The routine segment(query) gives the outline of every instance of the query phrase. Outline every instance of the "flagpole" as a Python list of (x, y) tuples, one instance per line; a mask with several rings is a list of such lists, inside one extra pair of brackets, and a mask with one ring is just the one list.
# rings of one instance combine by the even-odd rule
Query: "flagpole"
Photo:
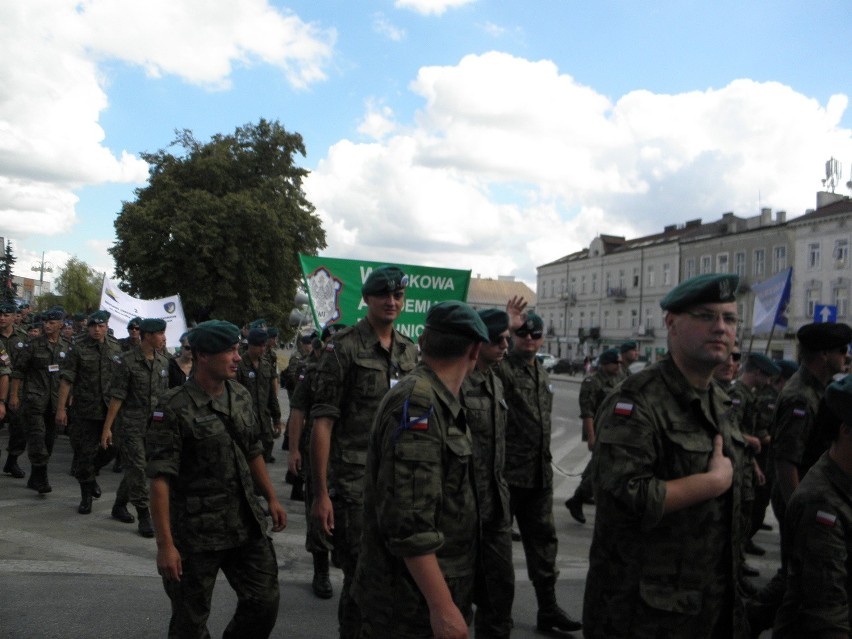
[(764, 355), (768, 355), (773, 335), (774, 335), (775, 327), (775, 323), (773, 323), (767, 342), (766, 349), (765, 347)]

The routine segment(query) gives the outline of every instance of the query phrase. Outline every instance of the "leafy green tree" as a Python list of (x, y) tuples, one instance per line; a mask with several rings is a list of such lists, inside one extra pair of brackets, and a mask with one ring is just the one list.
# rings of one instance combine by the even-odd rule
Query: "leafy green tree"
[(67, 312), (84, 312), (89, 313), (98, 309), (102, 287), (103, 275), (92, 268), (84, 261), (75, 256), (69, 259), (56, 279), (55, 287), (61, 298), (52, 302), (62, 304)]
[(279, 123), (262, 120), (237, 128), (232, 135), (216, 134), (207, 144), (197, 141), (190, 130), (178, 131), (172, 146), (180, 146), (184, 152), (178, 156), (164, 150), (141, 155), (150, 164), (148, 185), (135, 191), (136, 201), (124, 203), (115, 223), (117, 241), (110, 250), (116, 262), (115, 274), (128, 294), (147, 299), (180, 294), (188, 320), (227, 319), (238, 324), (261, 316), (283, 328), (301, 274), (298, 253), (314, 254), (325, 246), (325, 233), (302, 189), (302, 181), (308, 172), (294, 164), (295, 154), (306, 155), (301, 135), (287, 132)]
[(2, 280), (2, 289), (0, 289), (0, 298), (4, 302), (15, 303), (17, 295), (17, 286), (13, 281), (13, 269), (16, 259), (12, 250), (11, 242), (7, 241), (3, 255), (0, 259), (0, 280)]

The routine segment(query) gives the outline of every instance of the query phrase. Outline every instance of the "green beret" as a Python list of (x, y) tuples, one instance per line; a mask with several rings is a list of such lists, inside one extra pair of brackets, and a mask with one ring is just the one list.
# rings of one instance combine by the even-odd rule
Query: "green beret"
[(257, 319), (253, 321), (249, 324), (249, 328), (252, 329), (257, 328), (261, 328), (266, 329), (267, 325), (267, 320), (260, 318), (262, 319)]
[(739, 277), (735, 274), (728, 274), (708, 273), (691, 278), (681, 283), (670, 291), (660, 302), (660, 306), (663, 310), (675, 313), (679, 313), (700, 304), (734, 302), (736, 298), (735, 294), (739, 283)]
[(269, 338), (274, 338), (279, 336), (279, 329), (275, 327), (268, 327), (267, 329), (267, 333)]
[(217, 354), (229, 349), (240, 340), (240, 329), (235, 325), (229, 322), (220, 320), (209, 320), (198, 325), (189, 331), (188, 337), (190, 348), (194, 351), (211, 354)]
[(127, 329), (134, 328), (141, 328), (142, 318), (137, 316), (130, 319), (127, 324)]
[(797, 340), (810, 351), (828, 351), (847, 346), (852, 342), (852, 329), (846, 323), (813, 323), (802, 326), (797, 333)]
[(28, 302), (24, 302), (19, 306), (19, 310), (23, 310), (28, 309), (31, 307), (29, 303)]
[(852, 424), (852, 375), (848, 375), (843, 378), (830, 384), (826, 389), (825, 396), (826, 403), (839, 419), (848, 426)]
[(6, 302), (1, 304), (0, 305), (0, 313), (7, 314), (17, 313), (17, 307), (12, 303)]
[(328, 340), (332, 336), (341, 330), (347, 327), (345, 324), (330, 324), (323, 329), (320, 339), (324, 342)]
[(624, 353), (629, 351), (638, 349), (638, 343), (635, 341), (626, 341), (621, 344), (619, 349), (620, 353)]
[(85, 313), (75, 313), (73, 316), (73, 320), (77, 322), (81, 322), (85, 321), (87, 317)]
[(758, 352), (750, 352), (746, 354), (746, 363), (747, 367), (752, 367), (769, 376), (773, 377), (781, 373), (780, 367), (772, 360), (767, 356)]
[(88, 325), (99, 324), (103, 324), (108, 323), (111, 313), (105, 310), (98, 310), (89, 315), (88, 321)]
[(463, 302), (453, 300), (442, 302), (431, 307), (428, 311), (425, 324), (427, 328), (443, 333), (458, 334), (480, 342), (489, 342), (489, 337), (487, 328), (477, 312), (473, 310), (470, 306)]
[(268, 334), (266, 330), (262, 328), (252, 328), (249, 332), (247, 337), (247, 341), (250, 346), (264, 346), (268, 339)]
[(64, 319), (64, 310), (60, 307), (54, 307), (49, 309), (41, 314), (41, 318), (44, 320), (60, 320)]
[(527, 318), (522, 326), (516, 330), (539, 331), (543, 331), (543, 319), (535, 313), (528, 313)]
[(362, 296), (377, 295), (381, 295), (405, 289), (409, 280), (407, 275), (405, 275), (401, 269), (395, 266), (384, 266), (379, 268), (372, 270), (366, 279), (361, 290)]
[(155, 333), (165, 331), (167, 326), (165, 320), (158, 318), (147, 318), (143, 320), (140, 320), (139, 327), (141, 333)]
[(611, 348), (602, 352), (599, 357), (599, 365), (611, 364), (619, 363), (620, 350), (615, 348)]
[(502, 333), (509, 329), (510, 323), (509, 315), (506, 311), (496, 308), (489, 308), (478, 311), (480, 317), (487, 328), (489, 339), (494, 339)]
[(799, 364), (794, 361), (786, 359), (782, 359), (775, 362), (779, 369), (781, 377), (788, 379), (799, 369)]

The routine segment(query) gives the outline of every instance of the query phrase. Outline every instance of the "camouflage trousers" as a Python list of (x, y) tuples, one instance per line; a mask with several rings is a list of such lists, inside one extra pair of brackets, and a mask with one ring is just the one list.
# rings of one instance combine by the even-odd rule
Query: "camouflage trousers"
[(95, 481), (98, 470), (114, 457), (114, 450), (105, 450), (101, 448), (100, 441), (104, 419), (87, 419), (77, 418), (76, 425), (79, 436), (79, 445), (76, 478), (81, 484)]
[(28, 400), (23, 409), (22, 417), (25, 427), (28, 457), (30, 462), (33, 466), (41, 466), (47, 464), (51, 456), (56, 437), (55, 412), (49, 404), (45, 406)]
[(359, 555), (361, 534), (363, 527), (363, 504), (347, 502), (338, 498), (333, 498), (334, 520), (332, 563), (341, 569), (344, 576), (338, 608), (339, 634), (340, 639), (356, 639), (361, 619), (359, 608), (352, 596), (351, 590)]
[(578, 499), (580, 499), (584, 502), (590, 501), (594, 496), (592, 477), (593, 462), (590, 460), (582, 472), (581, 477), (581, 481), (575, 491), (573, 496)]
[(26, 434), (20, 409), (16, 412), (10, 411), (7, 406), (7, 412), (4, 422), (8, 429), (9, 433), (9, 438), (7, 448), (9, 455), (16, 456), (23, 454), (26, 449)]
[(171, 601), (172, 614), (169, 625), (169, 639), (205, 639), (210, 637), (206, 622), (210, 613), (212, 596), (217, 574), (221, 570), (236, 593), (238, 601), (236, 610), (222, 637), (226, 639), (242, 639), (248, 637), (262, 639), (270, 636), (277, 620), (279, 601), (278, 567), (274, 549), (271, 540), (266, 537), (260, 537), (243, 545), (226, 550), (193, 553), (181, 551), (183, 573), (179, 582), (163, 580), (165, 590)]
[(128, 420), (124, 420), (117, 434), (118, 446), (124, 469), (122, 479), (116, 493), (116, 503), (121, 504), (131, 503), (138, 508), (148, 509), (149, 505), (149, 483), (145, 474), (146, 460), (144, 430), (137, 425), (131, 425)]
[(554, 584), (558, 575), (555, 565), (558, 547), (553, 514), (553, 494), (552, 487), (540, 488), (526, 488), (510, 486), (510, 508), (512, 515), (516, 520), (521, 537), (527, 565), (528, 576), (535, 586), (546, 587)]
[(511, 614), (514, 595), (514, 572), (512, 554), (511, 525), (509, 521), (483, 523), (477, 560), (476, 575), (473, 598), (476, 609), (474, 622), (477, 639), (508, 639), (513, 625)]

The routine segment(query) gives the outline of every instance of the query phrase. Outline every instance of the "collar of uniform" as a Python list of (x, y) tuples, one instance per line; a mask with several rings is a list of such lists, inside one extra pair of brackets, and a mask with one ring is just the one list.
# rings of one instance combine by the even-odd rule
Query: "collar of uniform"
[(229, 415), (229, 410), (222, 408), (227, 405), (227, 398), (226, 393), (230, 392), (229, 386), (230, 380), (225, 381), (226, 390), (218, 399), (225, 398), (221, 403), (217, 401), (200, 386), (193, 377), (188, 379), (183, 388), (187, 391), (195, 406), (200, 407), (206, 405), (210, 405), (218, 411)]
[(511, 351), (505, 356), (505, 359), (509, 360), (517, 367), (531, 367), (535, 368), (539, 364), (538, 360), (534, 356), (532, 363), (528, 363), (521, 354)]
[[(669, 355), (660, 360), (659, 364), (663, 379), (670, 391), (674, 399), (684, 406), (690, 405), (696, 401), (700, 403), (701, 398), (698, 391), (691, 386)], [(711, 383), (708, 390), (711, 394), (711, 401), (716, 401), (720, 395), (726, 404), (731, 404), (730, 400), (720, 385)]]
[(437, 375), (427, 366), (420, 361), (417, 368), (422, 369), (425, 375), (433, 380), (433, 388), (440, 401), (445, 404), (455, 419), (457, 420), (462, 407), (459, 399), (454, 396), (446, 387)]
[(842, 494), (847, 496), (852, 494), (852, 477), (846, 474), (843, 470), (830, 456), (829, 451), (825, 451), (817, 464), (824, 463), (826, 470), (826, 474), (832, 484), (835, 485)]
[[(382, 349), (379, 337), (373, 327), (365, 317), (358, 321), (355, 326), (359, 333), (363, 344), (368, 347), (373, 348), (377, 346)], [(399, 348), (400, 341), (397, 337), (397, 332), (394, 328), (392, 332), (391, 351), (395, 350)]]
[(822, 394), (829, 384), (824, 384), (805, 366), (800, 366), (799, 370), (794, 375), (798, 374), (805, 385), (810, 386), (817, 390)]

